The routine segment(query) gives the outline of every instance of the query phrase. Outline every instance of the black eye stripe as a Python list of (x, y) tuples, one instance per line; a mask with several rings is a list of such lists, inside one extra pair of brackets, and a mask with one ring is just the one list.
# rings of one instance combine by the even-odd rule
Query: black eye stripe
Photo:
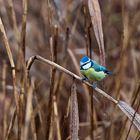
[[(81, 66), (80, 65), (80, 70), (86, 70), (93, 66), (95, 64), (91, 61), (90, 61), (86, 63)], [(84, 66), (88, 64), (89, 63), (90, 63), (90, 67), (86, 68)]]
[(89, 63), (91, 63), (91, 66), (93, 66), (93, 63), (90, 59), (90, 61), (86, 63), (81, 66), (82, 67)]
[(89, 63), (88, 61), (87, 63), (83, 64), (82, 67)]

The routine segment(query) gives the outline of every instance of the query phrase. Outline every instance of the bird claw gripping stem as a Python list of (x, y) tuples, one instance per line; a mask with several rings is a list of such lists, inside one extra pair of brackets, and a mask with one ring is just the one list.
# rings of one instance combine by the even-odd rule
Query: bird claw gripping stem
[(96, 82), (92, 84), (92, 87), (95, 89), (97, 86), (97, 82)]
[(89, 79), (85, 77), (80, 80), (83, 82), (88, 80)]

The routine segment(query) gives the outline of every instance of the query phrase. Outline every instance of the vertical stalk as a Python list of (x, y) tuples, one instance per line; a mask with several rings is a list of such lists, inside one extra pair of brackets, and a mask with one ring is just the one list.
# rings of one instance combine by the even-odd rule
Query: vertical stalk
[[(90, 132), (91, 130), (90, 135), (92, 140), (94, 140), (94, 110), (93, 101), (94, 103), (93, 98), (93, 88), (91, 87), (89, 87), (89, 91), (90, 101), (90, 108), (91, 108), (90, 112), (91, 110), (90, 115), (90, 119), (91, 127)], [(87, 49), (89, 50), (89, 54), (87, 54), (92, 60), (92, 56), (91, 41), (90, 28), (90, 24), (87, 28), (88, 40), (88, 44), (89, 44)]]
[(16, 107), (13, 111), (12, 117), (9, 124), (6, 136), (5, 135), (5, 140), (9, 140), (9, 138), (11, 131), (13, 128), (15, 121), (17, 113), (16, 109)]
[(21, 43), (22, 53), (24, 61), (25, 61), (25, 57), (26, 45), (26, 31), (27, 17), (28, 4), (28, 0), (22, 0), (23, 11), (22, 18), (22, 23), (21, 36)]
[[(92, 55), (91, 40), (90, 29), (91, 27), (89, 23), (88, 25), (87, 18), (87, 9), (85, 4), (84, 6), (84, 10), (85, 24), (84, 22), (85, 26), (85, 33), (86, 47), (87, 56), (89, 56), (92, 60)], [(93, 90), (90, 86), (89, 88), (89, 92), (90, 100), (90, 138), (93, 140), (94, 140), (94, 115), (93, 100)]]
[(19, 41), (20, 37), (19, 39), (19, 33), (17, 23), (16, 16), (14, 8), (13, 0), (8, 0), (9, 10), (12, 20), (12, 23), (15, 34), (16, 40), (19, 45)]
[(2, 93), (4, 94), (3, 97), (3, 115), (4, 113), (3, 118), (3, 140), (6, 136), (7, 124), (7, 115), (6, 100), (6, 84), (7, 70), (7, 66), (5, 61), (3, 61), (2, 77)]
[(32, 104), (33, 90), (31, 84), (29, 88), (28, 87), (27, 100), (26, 108), (25, 121), (23, 135), (21, 138), (21, 140), (27, 140), (28, 138), (29, 132), (29, 128), (31, 121), (32, 108)]
[[(62, 140), (61, 139), (60, 129), (59, 122), (58, 112), (56, 100), (56, 94), (55, 96), (56, 92), (54, 90), (55, 81), (56, 69), (57, 68), (52, 67), (51, 72), (51, 83), (50, 90), (49, 105), (48, 103), (49, 110), (47, 120), (47, 125), (48, 125), (47, 129), (47, 133), (46, 138), (48, 138), (49, 139), (52, 120), (53, 119), (55, 119), (55, 121), (57, 128), (57, 136), (58, 140)], [(51, 57), (52, 61), (57, 62), (57, 51), (58, 35), (58, 28), (56, 25), (54, 28), (54, 34), (53, 39), (51, 36), (50, 41), (51, 53)], [(54, 118), (52, 118), (52, 113), (54, 113)]]
[(13, 90), (16, 104), (17, 116), (19, 115), (19, 96), (16, 89), (16, 74), (15, 65), (12, 54), (8, 40), (4, 27), (2, 21), (0, 17), (0, 33), (5, 47), (7, 52), (10, 63), (11, 68), (12, 72), (13, 84)]

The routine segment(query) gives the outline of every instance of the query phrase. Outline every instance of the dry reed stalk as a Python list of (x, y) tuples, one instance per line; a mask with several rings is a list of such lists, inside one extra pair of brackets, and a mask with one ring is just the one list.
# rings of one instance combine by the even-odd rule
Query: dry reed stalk
[[(25, 97), (28, 98), (28, 95), (26, 95), (29, 93), (30, 87), (31, 89), (30, 84), (30, 78), (28, 76), (28, 72), (27, 74), (25, 64), (23, 61), (22, 66), (23, 64), (23, 70), (21, 74), (20, 87), (21, 85), (21, 94), (19, 96), (19, 103), (20, 107), (19, 116), (18, 123), (19, 127), (18, 132), (18, 136), (21, 140), (25, 135), (27, 130), (26, 129), (28, 128), (24, 127), (24, 124), (26, 124), (25, 120), (26, 122), (26, 120), (24, 116), (25, 113), (26, 115), (26, 106), (28, 103), (27, 104), (28, 99), (25, 99)], [(28, 93), (26, 94), (24, 93)]]
[(70, 114), (70, 139), (73, 140), (78, 140), (78, 136), (79, 126), (79, 117), (78, 104), (77, 97), (76, 86), (75, 79), (74, 79), (71, 89), (71, 99)]
[[(48, 106), (47, 121), (47, 125), (46, 130), (47, 128), (46, 133), (46, 139), (50, 140), (49, 139), (51, 126), (52, 120), (51, 122), (52, 117), (53, 103), (53, 96), (54, 84), (56, 69), (55, 70), (53, 66), (51, 70), (50, 83), (50, 92)], [(50, 41), (51, 54), (51, 58), (53, 62), (54, 60), (54, 56), (53, 43), (53, 39), (51, 36)]]
[[(1, 36), (3, 40), (4, 45), (6, 49), (10, 63), (13, 74), (14, 77), (13, 78), (15, 77), (15, 66), (12, 54), (8, 41), (8, 38), (7, 38), (5, 30), (1, 19), (0, 17), (0, 30)], [(13, 69), (14, 69), (14, 70), (13, 71)]]
[(47, 0), (47, 5), (48, 13), (47, 18), (48, 16), (48, 21), (50, 28), (52, 25), (52, 8), (50, 2), (50, 0)]
[[(19, 113), (19, 96), (17, 92), (16, 85), (16, 74), (15, 65), (12, 54), (8, 41), (8, 38), (7, 38), (5, 30), (1, 19), (0, 17), (0, 31), (3, 42), (7, 52), (10, 63), (10, 64), (12, 71), (13, 85), (13, 89), (16, 105), (16, 109), (17, 111), (16, 112), (18, 117)], [(12, 122), (16, 119), (13, 119), (13, 121), (11, 122), (12, 126), (14, 122)], [(9, 127), (8, 130), (11, 130)], [(10, 134), (10, 133), (11, 132), (7, 133)], [(14, 118), (14, 116), (12, 117)]]
[[(94, 90), (96, 91), (101, 95), (105, 97), (110, 101), (112, 101), (116, 106), (117, 104), (117, 108), (118, 106), (120, 110), (132, 121), (132, 119), (134, 115), (135, 114), (135, 116), (133, 123), (137, 128), (140, 132), (140, 116), (137, 112), (136, 115), (135, 112), (136, 111), (125, 102), (120, 100), (117, 100), (115, 99), (105, 92), (97, 87)], [(39, 60), (37, 61), (45, 63), (53, 67), (55, 67), (61, 71), (62, 71), (70, 76), (75, 78), (76, 79), (80, 81), (82, 81), (82, 79), (80, 77), (66, 69), (59, 65), (55, 63), (40, 56), (36, 55), (37, 56), (33, 56), (28, 59), (27, 64), (27, 70), (29, 71), (31, 67), (35, 60)], [(85, 84), (91, 87), (92, 87), (92, 84), (89, 83), (84, 81)]]
[[(57, 104), (56, 95), (58, 91), (55, 92), (54, 90), (54, 86), (52, 92), (53, 90), (53, 104), (54, 118), (56, 124), (56, 128), (57, 138), (59, 140), (61, 140), (61, 135), (59, 121), (59, 117)], [(58, 28), (56, 25), (54, 29), (55, 30), (54, 33), (54, 41), (53, 45), (54, 45), (52, 49), (54, 48), (54, 50), (52, 50), (52, 60), (55, 62), (57, 62), (57, 48), (58, 44), (57, 46), (58, 42)], [(56, 74), (56, 69), (54, 69), (55, 71)], [(55, 84), (54, 82), (53, 84)]]
[[(87, 30), (86, 32), (87, 24), (87, 20), (88, 22), (87, 15), (87, 8), (85, 3), (83, 1), (83, 7), (84, 21), (84, 25), (85, 29), (84, 27), (85, 31), (84, 30), (85, 34), (86, 46), (87, 46), (87, 41), (88, 43), (87, 38), (87, 34), (86, 36)], [(88, 53), (88, 49), (86, 53), (87, 55)], [(86, 48), (87, 48), (88, 47), (86, 47)]]
[(52, 112), (51, 123), (51, 124), (49, 136), (49, 140), (53, 140), (55, 137), (55, 129), (52, 128), (54, 128), (54, 124), (53, 117), (54, 119), (54, 114)]
[(66, 111), (65, 119), (68, 118), (70, 111), (70, 105), (71, 99), (69, 98), (67, 106)]
[(132, 61), (133, 65), (133, 69), (135, 70), (133, 70), (135, 74), (135, 81), (137, 82), (139, 79), (138, 64), (137, 63), (137, 57), (136, 57), (134, 48), (132, 48), (131, 51), (131, 57), (133, 57)]
[(92, 56), (90, 55), (91, 51), (90, 53), (91, 42), (91, 38), (89, 30), (89, 26), (91, 25), (88, 25), (87, 13), (87, 9), (85, 4), (85, 2), (83, 6), (84, 20), (84, 28), (85, 26), (84, 30), (85, 28), (85, 33), (84, 38), (85, 36), (86, 50), (86, 54)]
[[(97, 120), (96, 118), (96, 114), (94, 106), (94, 103), (93, 96), (94, 98), (93, 94), (93, 90), (90, 86), (89, 88), (90, 104), (90, 125), (91, 129), (90, 130), (90, 135), (91, 139), (95, 140), (94, 139), (94, 127), (96, 123), (95, 121)], [(87, 15), (87, 11), (86, 6), (84, 11), (85, 17), (85, 26), (86, 24), (85, 29), (85, 36), (87, 55), (88, 56), (92, 59), (92, 48), (91, 39), (92, 41), (91, 34), (91, 24), (88, 25), (87, 20), (86, 22)], [(97, 33), (95, 29), (99, 30), (98, 29), (102, 27), (98, 26), (100, 27), (95, 27), (95, 25), (93, 25), (94, 27), (95, 34), (97, 34)], [(96, 17), (95, 17), (90, 20), (93, 20), (92, 23), (97, 21)], [(100, 40), (100, 36), (96, 36), (96, 37), (98, 41), (98, 37)], [(90, 10), (89, 8), (90, 12), (92, 12), (91, 9)], [(100, 13), (96, 13), (94, 14), (98, 14)], [(100, 47), (99, 45), (99, 49), (100, 51)], [(105, 60), (101, 60), (102, 62)], [(102, 32), (101, 33), (102, 35)]]
[(139, 82), (135, 89), (135, 91), (133, 93), (132, 103), (131, 106), (134, 106), (135, 103), (138, 98), (139, 100), (138, 95), (139, 97), (140, 87), (140, 82)]
[(58, 26), (56, 25), (54, 26), (54, 30), (53, 43), (53, 47), (51, 48), (52, 50), (52, 60), (55, 62), (57, 62), (57, 54), (58, 40)]
[(17, 120), (18, 124), (18, 132), (17, 130), (18, 134), (18, 140), (21, 140), (23, 138), (24, 128), (24, 119), (25, 121), (24, 114), (24, 105), (23, 107), (24, 101), (24, 94), (20, 94), (19, 97), (19, 107), (20, 109), (18, 115), (18, 122)]
[(27, 140), (28, 138), (29, 132), (29, 128), (31, 121), (32, 115), (31, 117), (32, 113), (32, 110), (33, 112), (32, 107), (32, 103), (33, 93), (33, 89), (31, 85), (30, 85), (28, 89), (27, 98), (26, 109), (25, 120), (25, 124), (23, 130), (24, 128), (23, 132), (24, 132), (22, 137), (20, 138), (23, 140)]
[[(26, 82), (27, 79), (25, 78), (27, 78), (26, 71), (25, 57), (26, 53), (26, 30), (27, 20), (28, 4), (28, 0), (22, 0), (22, 7), (23, 9), (22, 18), (21, 31), (19, 41), (19, 47), (20, 45), (18, 52), (18, 56), (17, 67), (20, 71), (20, 77), (21, 89), (24, 89), (20, 91), (24, 94), (27, 87)], [(24, 106), (24, 98), (19, 102), (21, 102), (21, 106)], [(23, 113), (22, 109), (21, 111), (21, 115)]]
[[(69, 28), (67, 28), (66, 31), (66, 35), (64, 44), (63, 48), (62, 59), (64, 68), (66, 65), (67, 60), (68, 56), (67, 58), (67, 53), (69, 42), (69, 37), (70, 33), (69, 32)], [(59, 97), (57, 96), (61, 94), (57, 94), (61, 89), (60, 90), (62, 83), (63, 85), (63, 72), (60, 72), (59, 76), (58, 77), (57, 84), (56, 82), (55, 94), (58, 101), (58, 99)]]
[(94, 140), (94, 112), (93, 99), (93, 91), (92, 87), (89, 87), (89, 91), (90, 101), (90, 138), (93, 140)]
[(88, 5), (90, 14), (93, 27), (97, 41), (99, 47), (100, 57), (101, 64), (105, 66), (105, 56), (104, 43), (103, 32), (102, 25), (102, 21), (100, 8), (98, 0), (88, 0)]
[[(91, 19), (93, 27), (95, 34), (95, 36), (97, 40), (97, 42), (99, 46), (100, 56), (100, 60), (103, 65), (105, 65), (105, 56), (104, 45), (103, 36), (102, 25), (100, 9), (98, 2), (98, 0), (92, 1), (89, 0), (88, 2), (89, 10), (91, 17)], [(84, 7), (85, 23), (85, 35), (87, 55), (88, 56), (92, 59), (92, 54), (91, 37), (91, 24), (88, 25), (86, 18), (87, 20), (87, 11), (86, 7)], [(91, 139), (94, 139), (94, 127), (96, 123), (96, 114), (93, 104), (94, 100), (93, 99), (93, 91), (90, 87), (89, 89), (90, 101), (90, 118), (91, 124), (90, 122), (91, 128), (90, 135)]]
[(60, 140), (61, 140), (61, 134), (60, 130), (59, 117), (57, 104), (56, 100), (56, 96), (53, 96), (53, 103), (54, 117), (55, 117), (54, 120), (55, 118), (56, 127), (57, 139)]
[[(37, 95), (36, 86), (35, 86), (34, 90), (35, 88), (34, 95), (35, 101), (37, 102), (37, 106), (35, 110), (34, 108), (34, 114), (33, 112), (34, 116), (38, 113), (39, 115), (39, 119), (43, 127), (43, 118), (41, 109), (43, 105), (46, 104), (46, 99), (44, 98), (42, 99), (44, 100), (39, 102), (38, 97), (37, 99)], [(45, 104), (43, 104), (43, 103), (44, 103)]]
[[(94, 113), (93, 98), (93, 88), (91, 87), (88, 88), (89, 92), (88, 91), (90, 99), (89, 105), (90, 107), (90, 114), (89, 112), (90, 116), (90, 138), (93, 140), (94, 140)], [(92, 60), (92, 54), (91, 41), (90, 26), (91, 25), (87, 26), (85, 30), (86, 30), (86, 34), (85, 32), (86, 36), (85, 34), (86, 38), (86, 44), (87, 56), (89, 56)]]
[(26, 31), (27, 17), (28, 4), (28, 0), (22, 0), (23, 11), (22, 18), (22, 23), (21, 36), (20, 40), (21, 38), (20, 46), (21, 44), (23, 59), (25, 60), (26, 45)]
[(65, 133), (65, 126), (69, 116), (70, 108), (70, 99), (69, 97), (67, 104), (65, 114), (63, 120), (63, 122), (61, 128), (62, 136), (62, 138)]
[(31, 127), (33, 136), (33, 140), (37, 140), (37, 135), (35, 123), (35, 117), (32, 113), (31, 122)]
[[(57, 128), (57, 136), (58, 140), (61, 140), (61, 135), (59, 123), (58, 110), (56, 100), (56, 95), (54, 95), (58, 92), (56, 91), (55, 93), (54, 88), (55, 83), (54, 80), (55, 82), (56, 68), (54, 67), (52, 67), (51, 80), (50, 92), (49, 105), (48, 105), (50, 112), (49, 110), (48, 116), (49, 114), (47, 124), (49, 124), (47, 130), (47, 136), (46, 134), (47, 138), (50, 134), (49, 134), (50, 132), (51, 122), (52, 124), (51, 120), (54, 119), (55, 119), (55, 121)], [(57, 44), (58, 40), (57, 42), (58, 38), (58, 28), (56, 25), (54, 28), (54, 34), (53, 38), (50, 38), (50, 42), (51, 52), (52, 61), (57, 62)], [(52, 110), (55, 116), (54, 117), (56, 118), (52, 118)]]
[(43, 119), (42, 110), (41, 110), (44, 104), (46, 104), (46, 98), (43, 98), (43, 102), (42, 99), (40, 102), (37, 97), (37, 92), (38, 84), (37, 86), (34, 80), (32, 80), (33, 95), (33, 100), (34, 98), (33, 102), (34, 100), (37, 105), (37, 107), (31, 110), (33, 110), (31, 117), (31, 127), (33, 135), (33, 139), (36, 140), (37, 140), (37, 133), (39, 128), (37, 127), (36, 126), (36, 119), (35, 118), (37, 115), (38, 113), (40, 123), (41, 123), (42, 128), (41, 129), (43, 136), (45, 136), (45, 125), (43, 121)]
[[(54, 13), (53, 9), (54, 10), (52, 5), (52, 1), (48, 0), (44, 1), (42, 1), (40, 8), (41, 20), (40, 24), (42, 25), (43, 29), (43, 35), (45, 38), (44, 39), (47, 37), (51, 37), (53, 30), (54, 23), (53, 22), (54, 16), (53, 18)], [(46, 33), (47, 30), (47, 35)]]
[[(0, 18), (0, 27), (1, 35), (3, 40), (4, 46), (5, 44), (6, 49), (9, 59), (12, 71), (13, 83), (13, 90), (15, 98), (16, 106), (16, 112), (18, 117), (18, 121), (22, 119), (21, 118), (20, 112), (21, 112), (19, 108), (20, 108), (20, 100), (19, 96), (17, 92), (16, 83), (16, 75), (15, 64), (13, 58), (12, 53), (10, 49), (9, 43), (8, 42), (8, 38), (7, 38), (5, 30), (1, 20)], [(18, 139), (20, 136), (20, 126), (18, 126)], [(10, 121), (12, 121), (11, 124), (14, 124), (14, 120), (16, 120), (14, 119), (12, 120)], [(9, 127), (8, 130), (11, 130)], [(20, 125), (20, 123), (17, 124)], [(10, 132), (7, 133), (10, 134)], [(14, 116), (12, 117), (14, 118)]]
[(12, 19), (12, 23), (15, 34), (16, 40), (19, 45), (19, 39), (20, 41), (19, 34), (17, 23), (16, 16), (14, 8), (13, 4), (14, 6), (13, 1), (14, 0), (8, 0), (9, 11)]
[(6, 100), (6, 84), (7, 70), (7, 65), (5, 61), (3, 61), (2, 76), (2, 93), (4, 94), (3, 99), (3, 139), (4, 139), (6, 135), (7, 125), (7, 115)]
[(13, 109), (13, 114), (9, 124), (6, 136), (5, 135), (5, 140), (9, 140), (9, 138), (11, 131), (13, 128), (15, 121), (17, 112), (16, 111), (16, 106), (14, 110)]
[[(33, 104), (31, 107), (32, 112), (31, 117), (31, 128), (33, 136), (33, 140), (37, 140), (37, 133), (35, 121), (35, 116), (33, 108)], [(31, 80), (33, 92), (32, 94), (34, 94), (32, 96), (34, 96), (35, 88), (35, 80)], [(40, 110), (39, 108), (38, 110)], [(29, 76), (28, 75), (28, 77), (29, 77)], [(32, 98), (33, 98), (34, 97), (32, 97)], [(37, 102), (37, 104), (38, 104), (38, 103)]]
[[(93, 140), (94, 140), (94, 130), (95, 124), (98, 122), (94, 122), (98, 119), (94, 118), (96, 116), (96, 112), (93, 110), (95, 110), (93, 96), (93, 88), (90, 87), (89, 91), (90, 97), (90, 99), (91, 103), (90, 101), (91, 110), (91, 114), (90, 118), (91, 124), (91, 135)], [(89, 54), (88, 54), (91, 59), (92, 59), (92, 52), (91, 37), (91, 29), (90, 31), (91, 27), (90, 24), (87, 29), (88, 38), (89, 46)], [(103, 60), (102, 60), (104, 64), (105, 66), (105, 61)]]

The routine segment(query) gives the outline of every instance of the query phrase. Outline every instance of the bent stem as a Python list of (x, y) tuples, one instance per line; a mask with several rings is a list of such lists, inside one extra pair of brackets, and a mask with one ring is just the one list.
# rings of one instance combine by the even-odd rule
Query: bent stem
[[(138, 113), (137, 114), (135, 110), (126, 103), (123, 101), (117, 100), (112, 97), (102, 90), (97, 87), (93, 89), (98, 92), (100, 94), (107, 98), (110, 102), (111, 101), (119, 107), (122, 112), (130, 119), (140, 132), (140, 115)], [(42, 57), (38, 55), (34, 56), (33, 56), (28, 59), (26, 69), (27, 67), (27, 70), (28, 74), (32, 65), (35, 61), (35, 60), (39, 60), (37, 61), (42, 62), (50, 65), (51, 66), (52, 66), (65, 73), (72, 77), (73, 77), (78, 80), (81, 81), (82, 81), (82, 78), (81, 78), (77, 75), (73, 73), (61, 66), (53, 62)], [(85, 84), (91, 87), (93, 87), (93, 85), (85, 81), (84, 82)]]

